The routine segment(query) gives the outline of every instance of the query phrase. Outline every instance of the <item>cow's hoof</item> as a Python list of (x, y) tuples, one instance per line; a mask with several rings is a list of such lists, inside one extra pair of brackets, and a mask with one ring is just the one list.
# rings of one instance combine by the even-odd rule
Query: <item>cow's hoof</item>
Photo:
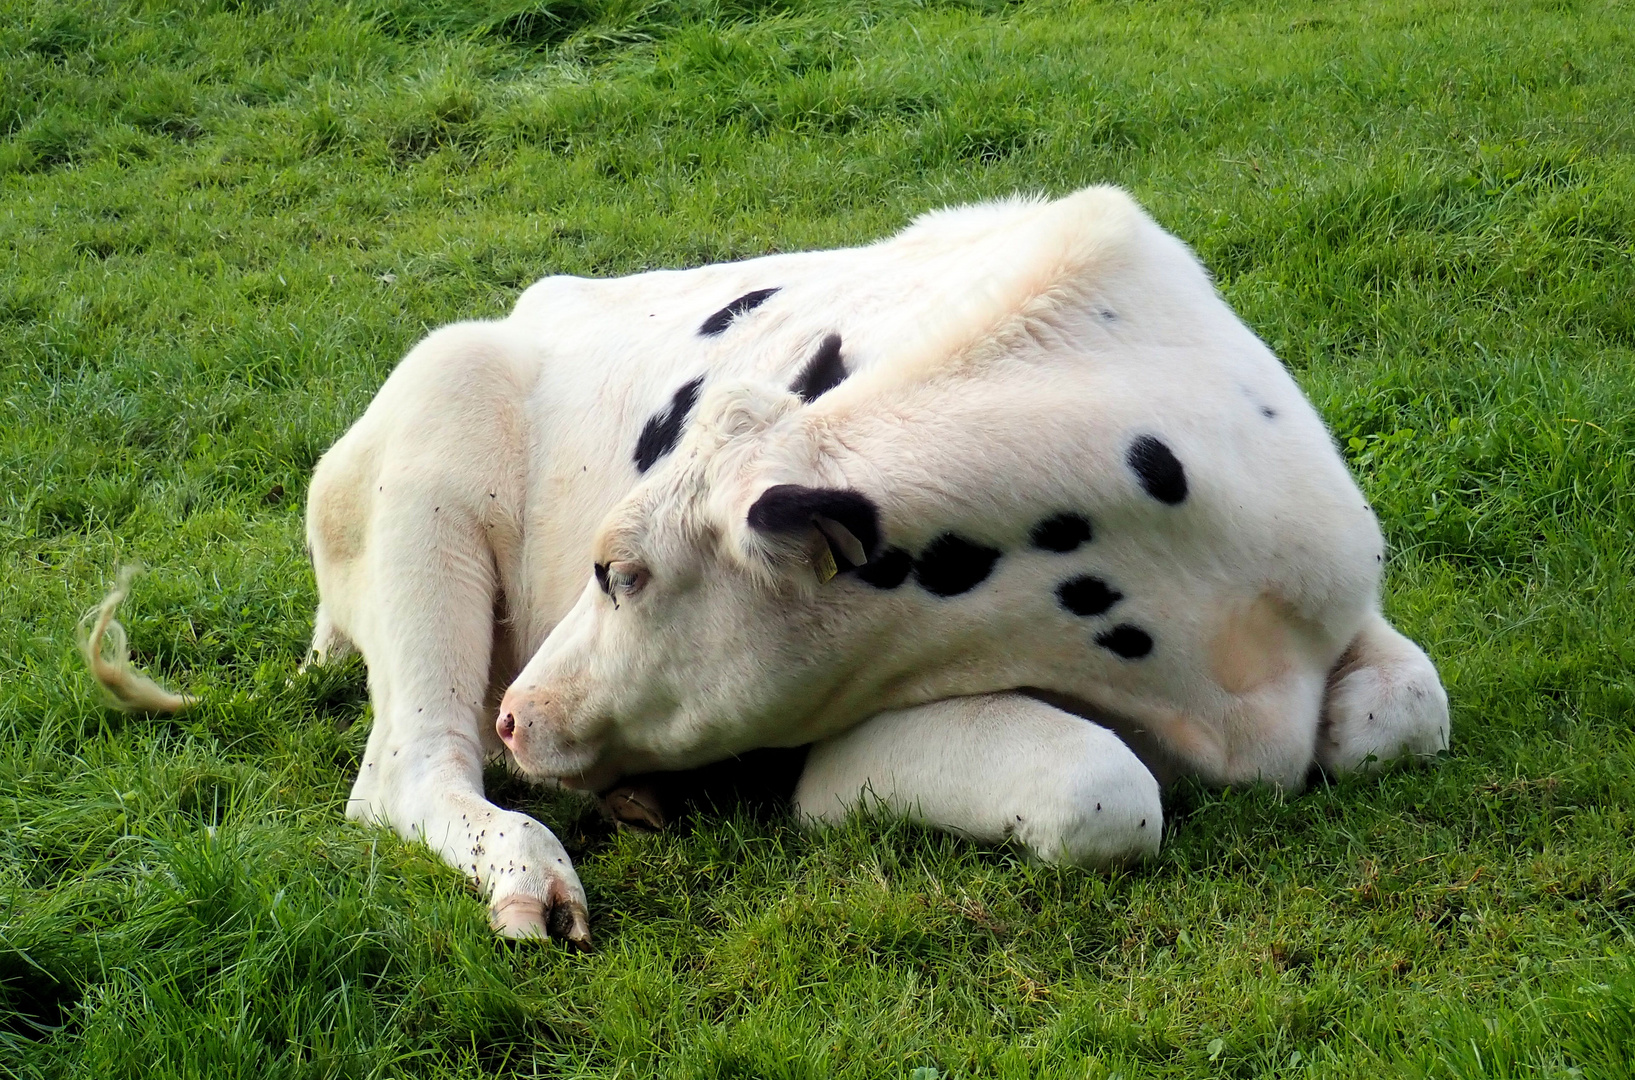
[(523, 893), (514, 893), (494, 901), (491, 907), (490, 925), (500, 936), (515, 940), (540, 939), (555, 937), (581, 951), (589, 951), (592, 947), (586, 904), (564, 882), (551, 883), (547, 899)]
[(618, 823), (646, 832), (660, 832), (667, 826), (667, 816), (657, 792), (652, 786), (643, 784), (618, 786), (602, 796), (602, 803), (607, 813)]

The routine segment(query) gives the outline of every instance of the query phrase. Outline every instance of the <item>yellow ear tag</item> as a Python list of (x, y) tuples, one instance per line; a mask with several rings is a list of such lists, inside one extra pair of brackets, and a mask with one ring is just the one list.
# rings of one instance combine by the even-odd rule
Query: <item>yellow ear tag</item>
[(815, 561), (814, 567), (820, 584), (825, 584), (836, 576), (838, 572), (836, 561), (832, 552), (828, 546), (824, 545), (820, 554)]

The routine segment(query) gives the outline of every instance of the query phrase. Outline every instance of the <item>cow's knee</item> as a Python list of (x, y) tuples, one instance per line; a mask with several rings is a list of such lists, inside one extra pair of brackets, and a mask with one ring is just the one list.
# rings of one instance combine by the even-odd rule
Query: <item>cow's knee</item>
[(1325, 770), (1340, 773), (1358, 770), (1403, 757), (1430, 757), (1447, 748), (1449, 737), (1448, 699), (1433, 663), (1420, 648), (1376, 616), (1358, 636), (1328, 680), (1317, 759)]

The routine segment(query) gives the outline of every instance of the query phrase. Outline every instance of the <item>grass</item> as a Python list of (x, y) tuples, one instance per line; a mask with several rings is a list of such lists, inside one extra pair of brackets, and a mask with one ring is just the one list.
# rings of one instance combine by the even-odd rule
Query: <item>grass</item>
[[(1388, 0), (1346, 7), (1291, 1), (398, 0), (139, 3), (0, 0), (0, 927), (0, 1073), (10, 1076), (1116, 1077), (1625, 1077), (1635, 1070), (1635, 590), (1635, 64), (1635, 12), (1618, 0)], [(494, 778), (503, 802), (535, 811), (565, 837), (588, 887), (599, 948), (590, 956), (494, 941), (479, 897), (423, 850), (341, 820), (368, 719), (358, 667), (291, 680), (316, 598), (301, 548), (302, 491), (316, 457), (361, 411), (391, 365), (429, 326), (503, 312), (522, 286), (547, 273), (609, 274), (871, 239), (942, 203), (1106, 180), (1126, 185), (1196, 250), (1330, 421), (1391, 539), (1387, 612), (1440, 663), (1454, 707), (1453, 754), (1435, 768), (1325, 784), (1299, 796), (1184, 786), (1169, 795), (1165, 850), (1153, 864), (1115, 876), (1043, 868), (896, 823), (867, 823), (808, 838), (775, 813), (722, 809), (657, 838), (610, 833), (581, 808)], [(74, 624), (128, 559), (149, 565), (126, 614), (141, 662), (206, 701), (181, 719), (126, 718), (101, 707), (72, 650)]]

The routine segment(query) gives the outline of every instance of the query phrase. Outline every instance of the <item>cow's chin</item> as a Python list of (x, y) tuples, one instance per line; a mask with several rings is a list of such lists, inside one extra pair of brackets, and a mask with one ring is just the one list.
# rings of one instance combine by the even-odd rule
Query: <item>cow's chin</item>
[(657, 765), (621, 756), (613, 756), (592, 752), (576, 754), (552, 754), (550, 760), (523, 762), (513, 757), (517, 767), (528, 780), (537, 783), (555, 783), (571, 789), (596, 793), (604, 791), (628, 775), (659, 770)]
[(580, 773), (549, 778), (555, 780), (565, 787), (575, 790), (597, 793), (604, 791), (612, 786), (629, 771), (610, 764), (600, 764)]
[[(512, 766), (528, 780), (535, 783), (558, 783), (575, 789), (596, 790), (598, 784), (611, 784), (621, 772), (613, 763), (606, 761), (594, 748), (584, 747), (565, 752), (557, 751), (541, 753), (538, 746), (528, 746), (519, 754), (514, 747), (508, 754)], [(611, 777), (604, 783), (603, 776)]]

